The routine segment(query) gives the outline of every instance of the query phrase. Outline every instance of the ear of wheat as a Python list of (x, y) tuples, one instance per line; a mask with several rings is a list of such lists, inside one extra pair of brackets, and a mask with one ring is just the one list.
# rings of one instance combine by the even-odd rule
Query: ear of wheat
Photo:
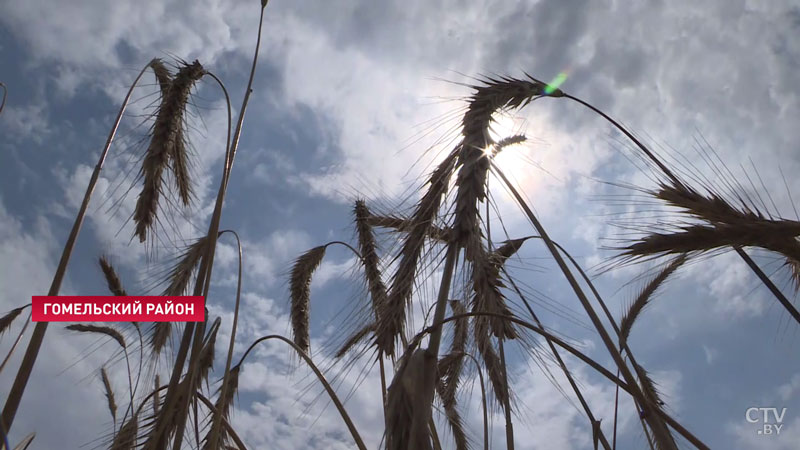
[(301, 255), (296, 261), (292, 269), (290, 282), (291, 300), (291, 318), (293, 334), (295, 343), (304, 351), (308, 351), (310, 343), (309, 332), (309, 326), (310, 290), (311, 278), (314, 272), (319, 266), (325, 254), (326, 246), (318, 246)]
[(117, 407), (113, 390), (105, 367), (101, 368), (101, 377), (104, 387), (105, 394), (107, 399), (109, 411), (112, 417), (115, 426), (116, 426), (117, 414)]
[(112, 265), (104, 255), (99, 258), (99, 263), (108, 285), (109, 291), (116, 296), (128, 296), (117, 273)]
[(136, 227), (135, 234), (141, 242), (145, 241), (155, 225), (157, 211), (163, 191), (163, 172), (171, 162), (179, 197), (185, 206), (189, 205), (192, 190), (188, 171), (187, 148), (185, 140), (185, 112), (192, 87), (206, 73), (200, 62), (196, 61), (190, 64), (185, 64), (180, 68), (167, 89), (157, 112), (151, 140), (142, 163), (141, 174), (143, 181), (143, 187), (138, 197), (133, 217)]

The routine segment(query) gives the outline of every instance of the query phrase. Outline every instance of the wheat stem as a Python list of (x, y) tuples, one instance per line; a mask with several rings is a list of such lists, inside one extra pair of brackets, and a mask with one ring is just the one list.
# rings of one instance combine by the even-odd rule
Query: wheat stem
[(424, 336), (430, 334), (441, 328), (447, 323), (465, 318), (483, 316), (496, 318), (512, 322), (543, 336), (547, 336), (557, 345), (570, 353), (582, 361), (635, 398), (641, 399), (643, 403), (654, 409), (655, 414), (660, 417), (670, 426), (700, 450), (710, 450), (710, 448), (701, 441), (678, 422), (663, 411), (658, 410), (648, 399), (641, 396), (641, 392), (635, 382), (631, 384), (620, 379), (597, 362), (554, 335), (543, 329), (513, 316), (503, 316), (499, 314), (488, 312), (469, 312), (448, 317), (439, 322), (436, 322), (417, 333), (409, 343), (409, 348), (417, 345)]
[(2, 101), (0, 101), (0, 112), (1, 114), (5, 106), (7, 95), (7, 89), (6, 85), (2, 82), (0, 82), (0, 87), (2, 87), (3, 91)]
[(0, 365), (0, 373), (2, 373), (3, 369), (9, 360), (23, 336), (28, 326), (31, 322), (31, 314), (29, 313), (28, 317), (25, 322), (25, 323), (17, 336), (8, 353)]
[[(517, 190), (504, 174), (502, 170), (493, 165), (493, 170), (503, 181), (525, 213), (544, 242), (584, 308), (615, 363), (619, 367), (625, 381), (631, 385), (631, 389), (634, 393), (634, 397), (643, 398), (642, 394), (633, 375), (625, 363), (620, 353), (582, 290), (548, 235), (546, 231), (530, 209)], [(645, 409), (647, 420), (654, 432), (659, 442), (666, 449), (676, 450), (671, 441), (668, 430)], [(648, 404), (642, 403), (644, 409)]]
[(475, 363), (477, 373), (478, 373), (481, 390), (481, 394), (483, 418), (484, 450), (489, 450), (489, 440), (488, 417), (488, 408), (486, 392), (485, 383), (480, 364), (476, 358), (471, 354), (465, 353), (463, 354)]
[[(241, 242), (238, 233), (232, 230), (223, 230), (220, 234), (227, 232), (231, 233), (236, 239), (238, 252), (238, 264), (237, 287), (233, 319), (225, 368), (221, 387), (220, 388), (220, 397), (224, 397), (227, 393), (230, 381), (230, 370), (232, 361), (238, 322), (241, 296), (242, 272), (243, 259)], [(219, 430), (222, 418), (219, 414), (214, 413), (209, 438), (210, 442), (218, 442)]]
[[(643, 144), (624, 127), (602, 111), (587, 102), (564, 93), (564, 97), (572, 100), (590, 109), (601, 116), (628, 137), (652, 162), (656, 164), (663, 174), (667, 176), (676, 188), (685, 187), (678, 177), (668, 168)], [(737, 253), (748, 266), (771, 292), (799, 324), (800, 322), (800, 314), (763, 271), (739, 246), (733, 246)]]
[(195, 60), (192, 64), (184, 63), (170, 84), (158, 108), (153, 127), (151, 139), (142, 162), (140, 173), (143, 183), (142, 189), (137, 199), (133, 217), (135, 224), (135, 234), (143, 243), (155, 227), (160, 198), (163, 193), (163, 172), (171, 162), (180, 199), (185, 207), (190, 204), (191, 190), (186, 158), (185, 125), (185, 112), (192, 88), (206, 73), (201, 64)]
[(503, 395), (504, 399), (504, 406), (505, 425), (507, 449), (510, 450), (514, 450), (515, 446), (514, 440), (513, 425), (511, 414), (510, 395), (508, 382), (507, 369), (505, 357), (504, 344), (505, 339), (501, 338), (498, 338), (498, 348), (499, 352), (501, 373), (503, 378), (503, 388), (505, 391)]
[[(436, 368), (441, 340), (442, 329), (438, 328), (432, 332), (423, 360), (421, 392), (418, 401), (412, 403), (418, 407), (413, 409), (413, 422), (423, 421), (427, 423), (431, 416), (431, 410), (435, 386), (434, 380), (436, 372)], [(447, 253), (434, 314), (434, 323), (442, 320), (445, 316), (447, 301), (449, 294), (451, 281), (458, 252), (457, 246), (452, 242), (448, 247)], [(414, 424), (411, 429), (415, 429)]]
[[(210, 71), (207, 75), (217, 82), (225, 97), (227, 109), (227, 136), (222, 176), (211, 221), (209, 225), (209, 230), (206, 236), (212, 242), (200, 262), (193, 295), (202, 295), (209, 264), (208, 257), (213, 255), (218, 235), (219, 223), (221, 216), (221, 209), (228, 177), (232, 163), (231, 158), (231, 126), (232, 122), (230, 97), (224, 83)], [(186, 360), (193, 337), (197, 346), (202, 334), (202, 323), (197, 327), (195, 323), (191, 322), (185, 326), (168, 385), (163, 410), (171, 411), (176, 406), (178, 385), (180, 376), (186, 363)], [(157, 417), (151, 433), (143, 448), (156, 450), (166, 445), (164, 433), (169, 426), (168, 421), (172, 419), (162, 414)], [(196, 356), (194, 351), (192, 357)]]
[(620, 340), (627, 341), (633, 324), (640, 315), (643, 310), (649, 303), (655, 293), (658, 289), (686, 260), (686, 254), (681, 254), (660, 271), (653, 279), (649, 281), (636, 298), (630, 305), (620, 321)]
[(419, 261), (425, 241), (429, 234), (447, 188), (459, 153), (455, 151), (449, 154), (437, 167), (431, 175), (429, 181), (430, 187), (421, 199), (409, 223), (409, 231), (403, 242), (397, 266), (385, 304), (384, 312), (380, 316), (376, 341), (377, 347), (389, 356), (394, 356), (396, 340), (398, 336), (402, 339), (406, 318), (406, 312), (407, 306), (410, 301)]
[[(570, 253), (561, 246), (557, 242), (553, 241), (554, 245), (565, 255), (581, 276), (590, 289), (619, 339), (621, 335), (621, 331), (602, 297), (592, 281)], [(620, 339), (620, 346), (626, 353), (632, 364), (637, 364), (633, 353), (627, 344), (627, 341)], [(652, 439), (642, 418), (640, 419), (644, 432), (652, 449)], [(597, 422), (601, 441), (607, 448), (608, 443), (599, 426), (599, 422)], [(639, 404), (636, 398), (632, 399), (638, 411)], [(614, 432), (616, 435), (616, 412), (615, 414)], [(532, 236), (532, 238), (541, 238), (538, 236)], [(615, 389), (619, 391), (619, 385)]]
[[(226, 158), (224, 172), (208, 235), (212, 238), (206, 257), (201, 264), (200, 273), (205, 285), (203, 291), (207, 298), (210, 282), (211, 269), (213, 265), (217, 234), (221, 217), (222, 206), (236, 153), (239, 143), (246, 111), (251, 93), (256, 70), (262, 35), (264, 11), (267, 2), (262, 2), (260, 13), (256, 45), (248, 82), (234, 133), (230, 142), (229, 150)], [(194, 379), (194, 372), (200, 350), (198, 346), (201, 341), (203, 324), (199, 324), (195, 333), (195, 342), (189, 362), (189, 388), (193, 393)], [(173, 448), (180, 448), (183, 437), (183, 425), (185, 417), (179, 419), (179, 428), (173, 442)], [(199, 296), (201, 282), (196, 287)], [(187, 330), (191, 331), (193, 327), (187, 326)]]
[[(143, 67), (127, 92), (108, 137), (103, 150), (93, 172), (80, 207), (65, 245), (47, 296), (58, 296), (64, 275), (87, 210), (90, 199), (99, 178), (99, 174), (104, 164), (105, 160), (133, 91), (141, 78), (150, 65)], [(47, 329), (48, 322), (38, 322), (35, 327), (16, 377), (7, 397), (0, 420), (0, 425), (6, 432), (10, 431), (23, 394), (32, 371)]]
[(23, 310), (32, 304), (28, 304), (23, 306), (15, 308), (10, 311), (4, 316), (0, 320), (0, 336), (7, 330), (8, 330), (15, 319), (21, 314)]
[(116, 296), (128, 296), (117, 273), (112, 265), (104, 255), (99, 258), (99, 264), (104, 275), (110, 292)]
[(800, 323), (800, 313), (770, 279), (744, 251), (741, 247), (737, 246), (734, 249), (748, 266), (758, 277), (762, 282), (773, 294), (781, 304), (790, 314), (794, 318), (799, 325)]
[[(545, 340), (573, 390), (589, 420), (590, 424), (593, 428), (597, 427), (600, 423), (596, 419), (582, 392), (578, 386), (571, 372), (567, 367), (554, 343), (550, 340), (548, 336), (544, 336)], [(524, 303), (535, 324), (541, 328), (545, 328), (544, 327), (525, 296), (512, 277), (509, 275), (504, 266), (501, 267), (510, 283), (512, 288)], [(557, 242), (553, 241), (553, 244), (570, 259), (573, 265), (577, 267), (580, 272), (588, 280), (585, 274), (574, 259)], [(607, 439), (600, 428), (597, 434), (601, 443), (606, 450), (610, 450), (613, 446), (609, 446)], [(531, 236), (521, 239), (535, 238), (539, 238), (539, 236)], [(601, 303), (603, 300), (597, 297)]]
[[(239, 450), (247, 450), (244, 443), (227, 420), (221, 417), (220, 422), (220, 426), (224, 427), (228, 435), (232, 438), (234, 442), (237, 446)], [(211, 401), (200, 392), (196, 392), (197, 397), (211, 412), (214, 417), (220, 416), (219, 411)]]
[(291, 340), (283, 336), (277, 335), (270, 335), (259, 338), (250, 345), (241, 358), (237, 366), (241, 366), (252, 349), (258, 344), (266, 340), (277, 339), (291, 346), (295, 351), (306, 363), (313, 371), (324, 388), (345, 422), (356, 444), (360, 450), (366, 450), (366, 446), (346, 410), (334, 390), (320, 370), (308, 355), (296, 344)]
[(116, 420), (117, 406), (115, 401), (115, 397), (105, 366), (101, 370), (101, 379), (103, 383), (107, 400), (109, 411), (112, 417), (114, 429), (116, 429)]

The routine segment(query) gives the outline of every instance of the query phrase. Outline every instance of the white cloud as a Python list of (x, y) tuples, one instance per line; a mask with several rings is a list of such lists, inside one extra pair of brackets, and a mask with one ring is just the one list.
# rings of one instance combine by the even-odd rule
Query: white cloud
[(778, 389), (778, 393), (782, 401), (788, 401), (800, 392), (800, 373), (795, 375), (785, 384), (781, 385)]
[(9, 213), (0, 197), (0, 262), (2, 266), (0, 273), (0, 304), (5, 311), (31, 302), (30, 295), (46, 295), (52, 276), (52, 271), (55, 266), (53, 262), (56, 256), (56, 243), (46, 219), (38, 217), (31, 226), (27, 227), (18, 219)]
[[(604, 2), (474, 2), (466, 7), (453, 0), (435, 3), (414, 0), (393, 4), (358, 1), (333, 3), (273, 2), (268, 6), (261, 75), (279, 75), (278, 80), (259, 78), (246, 130), (258, 131), (254, 116), (264, 121), (263, 99), (292, 125), (306, 109), (317, 123), (312, 149), (274, 146), (280, 154), (233, 168), (245, 178), (275, 180), (283, 172), (291, 190), (301, 185), (318, 195), (339, 200), (352, 190), (398, 197), (409, 179), (415, 186), (436, 155), (431, 151), (406, 175), (423, 150), (458, 122), (457, 116), (418, 142), (427, 120), (457, 109), (460, 103), (440, 103), (433, 96), (463, 96), (468, 90), (428, 78), (464, 79), (448, 69), (472, 75), (482, 72), (520, 75), (523, 69), (543, 78), (568, 69), (566, 88), (663, 141), (686, 149), (696, 126), (734, 167), (752, 154), (763, 173), (796, 173), (798, 129), (792, 119), (798, 115), (796, 17), (783, 2), (719, 2), (702, 6), (689, 2), (621, 6)], [(135, 68), (153, 56), (172, 54), (190, 60), (197, 57), (209, 67), (232, 72), (245, 65), (252, 49), (257, 2), (116, 2), (113, 7), (95, 0), (82, 0), (65, 5), (33, 0), (4, 3), (1, 22), (24, 46), (24, 64), (37, 68), (57, 67), (51, 77), (58, 93), (68, 98), (85, 87), (107, 93), (114, 103), (119, 101)], [(648, 185), (648, 180), (607, 149), (606, 126), (574, 105), (548, 99), (528, 107), (522, 114), (531, 142), (524, 151), (554, 176), (524, 166), (520, 178), (534, 206), (556, 233), (594, 243), (603, 226), (576, 218), (590, 211), (572, 202), (595, 189), (578, 176), (591, 175)], [(244, 409), (236, 417), (250, 443), (279, 448), (351, 446), (338, 417), (329, 408), (317, 423), (286, 412), (310, 408), (312, 417), (321, 410), (306, 399), (297, 401), (304, 388), (287, 382), (283, 352), (267, 347), (243, 374)], [(699, 293), (670, 299), (653, 321), (658, 339), (677, 342), (691, 330), (705, 329), (708, 323), (729, 329), (764, 312), (766, 303), (741, 262), (725, 257), (701, 262), (687, 270)], [(287, 332), (286, 313), (262, 291), (274, 288), (294, 257), (320, 241), (297, 227), (283, 224), (245, 237), (245, 275), (251, 283), (243, 299), (248, 313), (242, 327), (241, 342), (269, 332)], [(24, 231), (20, 221), (0, 209), (2, 264), (15, 263), (0, 276), (3, 295), (15, 298), (49, 281), (48, 262), (54, 260), (46, 228)], [(529, 400), (533, 425), (516, 428), (522, 442), (571, 449), (589, 444), (584, 420), (542, 385), (539, 375), (524, 380), (519, 392)], [(210, 132), (198, 137), (200, 197), (195, 218), (202, 224), (210, 212), (214, 161), (219, 161), (224, 118), (215, 102), (204, 113)], [(9, 106), (0, 122), (9, 135), (32, 138), (51, 129), (48, 107), (34, 104), (15, 110)], [(132, 233), (123, 225), (136, 194), (127, 197), (119, 214), (110, 216), (94, 201), (89, 218), (102, 244), (120, 250)], [(47, 205), (51, 213), (63, 208), (66, 218), (81, 199), (94, 160), (71, 159), (58, 178), (68, 205)], [(356, 390), (352, 405), (357, 422), (368, 431), (370, 444), (379, 442), (380, 419), (373, 385)], [(680, 395), (679, 384), (693, 375), (672, 371), (655, 373), (679, 408), (691, 402)], [(100, 182), (97, 199), (121, 200), (110, 192), (126, 167), (112, 159)], [(223, 283), (229, 283), (235, 257), (230, 245), (222, 244), (219, 254)], [(583, 379), (605, 412), (613, 391)], [(343, 266), (325, 262), (316, 282), (321, 289)], [(48, 386), (28, 410), (43, 411), (55, 407), (44, 400), (58, 392)], [(732, 350), (703, 346), (708, 364)], [(525, 223), (516, 210), (507, 209), (513, 234)], [(771, 192), (785, 192), (779, 176), (764, 177)], [(63, 359), (78, 354), (76, 348), (56, 347)], [(131, 266), (141, 261), (138, 249), (119, 253), (131, 256)], [(790, 211), (787, 199), (774, 196), (784, 212)], [(57, 445), (59, 440), (43, 433), (44, 445)], [(235, 198), (229, 198), (228, 208), (246, 209)], [(791, 191), (798, 191), (800, 180), (789, 179)], [(89, 411), (90, 419), (100, 421), (100, 412)], [(356, 383), (350, 378), (343, 383), (345, 391)], [(548, 275), (542, 290), (554, 288)], [(230, 321), (230, 311), (219, 309), (218, 313)], [(195, 230), (184, 230), (187, 238), (195, 237)], [(782, 392), (794, 392), (793, 381)], [(478, 411), (472, 397), (469, 412)], [(709, 293), (715, 309), (709, 312)]]
[(347, 273), (352, 273), (354, 268), (357, 267), (357, 261), (355, 257), (338, 262), (333, 262), (325, 260), (321, 263), (319, 268), (315, 272), (312, 282), (315, 288), (320, 288), (326, 285), (329, 281), (333, 280), (346, 278)]
[(753, 424), (746, 421), (743, 416), (742, 421), (733, 423), (729, 425), (729, 432), (735, 436), (737, 444), (735, 448), (745, 450), (791, 450), (795, 449), (800, 438), (800, 418), (796, 418), (782, 424), (782, 428), (779, 434), (765, 435), (763, 433), (762, 423)]
[[(96, 345), (97, 341), (65, 334), (60, 324), (51, 324), (45, 339), (10, 437), (12, 443), (18, 442), (31, 431), (37, 431), (36, 445), (47, 448), (62, 446), (75, 448), (93, 439), (100, 428), (110, 427), (110, 418), (104, 408), (101, 386), (95, 377), (90, 377), (102, 363), (102, 355), (82, 352), (90, 345)], [(45, 218), (39, 217), (31, 224), (26, 224), (11, 216), (0, 199), (0, 308), (3, 312), (31, 302), (31, 295), (46, 295), (55, 269), (55, 262), (60, 253), (60, 245), (55, 239)], [(0, 376), (0, 385), (10, 386), (27, 344), (27, 339), (23, 339)], [(52, 398), (58, 398), (62, 405), (81, 405), (81, 408), (63, 408), (58, 421), (51, 422), (47, 428), (36, 419), (53, 406)], [(6, 355), (27, 316), (27, 311), (17, 319), (2, 341), (2, 354)], [(60, 292), (68, 294), (71, 290), (68, 278)], [(86, 423), (98, 423), (98, 429), (87, 429)], [(30, 335), (33, 324), (27, 328), (26, 337)]]
[[(241, 30), (233, 27), (225, 20), (241, 15), (242, 9), (220, 1), (212, 0), (187, 4), (165, 3), (156, 1), (116, 3), (112, 6), (95, 0), (81, 0), (72, 3), (66, 8), (59, 8), (45, 2), (9, 3), (4, 9), (3, 22), (29, 45), (35, 58), (67, 62), (80, 66), (121, 66), (123, 49), (127, 47), (137, 50), (154, 48), (180, 55), (188, 60), (195, 57), (210, 60), (221, 52), (230, 49), (237, 42), (231, 37)], [(32, 23), (38, 24), (38, 30), (32, 30), (28, 27)]]
[(704, 278), (710, 281), (709, 287), (711, 295), (716, 299), (715, 309), (721, 313), (734, 317), (749, 317), (762, 315), (766, 308), (766, 301), (760, 296), (753, 283), (753, 279), (749, 268), (739, 260), (738, 255), (730, 253), (721, 257), (716, 258), (713, 264), (714, 270), (708, 272), (710, 262), (704, 265), (707, 271)]
[(8, 101), (3, 111), (3, 119), (0, 123), (0, 128), (4, 130), (7, 136), (19, 143), (26, 139), (30, 139), (37, 143), (42, 143), (45, 137), (49, 135), (52, 131), (48, 116), (48, 106), (46, 102), (38, 102), (30, 103), (22, 106), (18, 106)]
[(702, 345), (705, 356), (707, 364), (711, 365), (717, 357), (718, 353), (718, 351), (704, 344)]
[(312, 242), (310, 237), (306, 232), (295, 230), (278, 230), (271, 232), (265, 239), (252, 242), (248, 241), (242, 243), (246, 249), (245, 264), (247, 277), (263, 285), (272, 285), (281, 277), (288, 276), (292, 263), (300, 254), (319, 244)]

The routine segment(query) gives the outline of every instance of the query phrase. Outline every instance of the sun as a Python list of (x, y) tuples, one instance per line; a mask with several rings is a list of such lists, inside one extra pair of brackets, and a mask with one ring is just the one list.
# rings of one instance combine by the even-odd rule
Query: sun
[[(533, 176), (535, 172), (530, 154), (532, 147), (529, 141), (530, 137), (526, 135), (528, 121), (523, 118), (505, 113), (496, 113), (489, 129), (489, 134), (493, 142), (497, 143), (515, 136), (525, 136), (526, 140), (499, 148), (493, 145), (484, 150), (485, 156), (493, 159), (493, 164), (500, 168), (511, 181), (524, 189), (530, 186), (534, 181)], [(505, 192), (505, 189), (500, 188), (500, 184), (495, 184), (494, 192)], [(499, 178), (492, 176), (492, 183), (503, 183)]]

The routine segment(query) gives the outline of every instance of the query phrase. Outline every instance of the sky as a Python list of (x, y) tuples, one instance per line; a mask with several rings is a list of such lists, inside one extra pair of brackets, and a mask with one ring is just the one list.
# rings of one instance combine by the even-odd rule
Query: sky
[[(259, 63), (221, 225), (239, 232), (244, 250), (243, 315), (237, 334), (236, 355), (260, 335), (289, 333), (287, 275), (292, 260), (306, 249), (335, 239), (354, 243), (352, 201), (363, 197), (376, 211), (409, 213), (428, 173), (458, 135), (459, 115), (476, 77), (498, 75), (551, 79), (565, 72), (564, 90), (594, 104), (626, 124), (669, 161), (692, 166), (718, 184), (697, 146), (705, 141), (746, 186), (752, 186), (781, 217), (796, 218), (791, 197), (800, 198), (800, 128), (800, 2), (713, 0), (705, 1), (402, 1), (347, 0), (324, 2), (274, 0), (267, 6)], [(238, 112), (255, 44), (259, 4), (256, 0), (15, 2), (0, 0), (0, 79), (8, 88), (8, 100), (0, 118), (0, 313), (45, 293), (95, 163), (124, 95), (141, 67), (156, 56), (171, 64), (196, 59), (224, 81)], [(797, 357), (798, 328), (734, 253), (700, 259), (678, 270), (631, 332), (632, 347), (663, 392), (667, 410), (713, 449), (791, 449), (800, 441), (800, 361)], [(607, 248), (619, 235), (609, 214), (636, 208), (633, 192), (607, 183), (628, 183), (647, 188), (654, 183), (618, 133), (577, 104), (545, 98), (497, 118), (500, 133), (525, 133), (528, 141), (501, 154), (497, 161), (521, 188), (546, 228), (586, 269), (598, 269), (615, 254)], [(61, 293), (106, 294), (96, 257), (105, 253), (117, 266), (130, 293), (149, 294), (175, 250), (206, 230), (219, 180), (226, 123), (223, 95), (209, 78), (196, 86), (189, 118), (197, 199), (191, 209), (174, 212), (175, 239), (149, 248), (132, 239), (130, 215), (136, 200), (135, 177), (157, 88), (150, 73), (136, 90), (99, 182)], [(111, 342), (72, 333), (51, 325), (10, 437), (13, 444), (35, 430), (34, 448), (99, 448), (112, 429), (98, 372), (107, 364), (119, 395), (125, 392), (124, 364)], [(250, 448), (353, 448), (346, 427), (317, 384), (283, 345), (265, 344), (245, 363), (233, 424)], [(365, 299), (353, 256), (332, 246), (312, 285), (312, 356), (330, 376), (370, 449), (379, 447), (383, 424), (377, 369), (369, 360), (334, 362), (333, 351), (354, 327), (353, 316)], [(510, 374), (516, 399), (515, 437), (519, 449), (590, 449), (591, 432), (573, 397), (561, 394), (532, 355), (517, 345), (510, 349)], [(513, 271), (533, 294), (543, 322), (609, 368), (612, 363), (544, 247), (531, 241), (513, 262)], [(208, 307), (212, 316), (222, 317), (220, 337), (229, 341), (237, 262), (234, 240), (221, 238)], [(618, 319), (652, 265), (637, 265), (608, 271), (592, 270), (596, 283)], [(615, 392), (612, 385), (575, 360), (567, 360), (609, 435)], [(492, 190), (497, 211), (491, 227), (517, 237), (534, 233), (505, 191)], [(749, 407), (786, 408), (781, 435), (764, 436), (745, 416)], [(622, 401), (618, 448), (646, 448), (646, 442), (631, 404)], [(473, 371), (459, 399), (470, 431), (481, 429), (480, 401)], [(754, 257), (788, 295), (794, 294), (779, 260), (754, 251)], [(4, 398), (22, 353), (18, 350), (0, 375), (0, 398)], [(503, 415), (495, 409), (491, 419), (493, 448), (504, 446)], [(434, 295), (438, 271), (433, 267), (416, 297), (424, 303)], [(5, 355), (23, 324), (21, 319), (1, 338), (0, 353)], [(225, 359), (220, 351), (214, 364), (218, 380)], [(412, 324), (419, 330), (424, 320), (420, 307)], [(388, 258), (395, 248), (382, 236)], [(442, 424), (445, 446), (453, 444)]]

